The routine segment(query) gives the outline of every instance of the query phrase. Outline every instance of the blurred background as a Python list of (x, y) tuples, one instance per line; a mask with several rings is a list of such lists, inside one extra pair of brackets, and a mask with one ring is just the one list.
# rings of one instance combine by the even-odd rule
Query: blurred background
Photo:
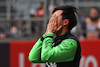
[[(1, 57), (6, 57), (7, 55), (8, 59), (8, 67), (16, 67), (14, 66), (12, 66), (13, 61), (12, 59), (11, 63), (9, 62), (16, 53), (13, 53), (17, 50), (20, 50), (22, 58), (24, 55), (23, 50), (27, 50), (29, 53), (29, 51), (33, 45), (33, 42), (37, 42), (35, 41), (42, 36), (45, 31), (47, 23), (48, 23), (49, 19), (52, 14), (53, 9), (58, 6), (68, 5), (72, 5), (77, 7), (79, 11), (80, 15), (78, 17), (78, 22), (77, 26), (73, 28), (71, 32), (77, 37), (78, 37), (82, 44), (82, 45), (85, 44), (86, 46), (87, 47), (87, 44), (90, 44), (88, 47), (88, 48), (83, 48), (85, 46), (82, 46), (83, 49), (82, 55), (86, 56), (87, 58), (87, 54), (92, 55), (92, 52), (96, 54), (96, 57), (94, 58), (97, 58), (98, 52), (96, 51), (99, 51), (99, 48), (97, 48), (98, 47), (100, 47), (99, 45), (100, 43), (100, 39), (99, 41), (100, 35), (100, 0), (0, 0), (0, 41)], [(100, 61), (98, 62), (97, 62), (97, 66), (93, 66), (96, 65), (96, 64), (93, 64), (89, 66), (84, 66), (85, 62), (82, 66), (82, 63), (80, 67), (98, 67), (100, 66), (98, 65)], [(24, 48), (20, 48), (20, 47), (23, 43), (24, 47), (26, 45), (28, 48), (27, 44), (31, 44), (28, 49), (26, 47)], [(91, 51), (90, 53), (83, 53), (89, 50), (88, 49), (89, 48), (92, 48), (90, 50), (94, 50), (92, 49), (93, 47), (95, 51)], [(17, 67), (28, 67), (24, 65), (20, 65), (22, 66), (16, 66)], [(41, 65), (37, 65), (37, 66), (38, 67), (43, 67), (43, 65), (39, 64)], [(94, 44), (97, 44), (97, 46), (96, 49), (94, 46)], [(6, 55), (2, 53), (7, 52)], [(36, 67), (36, 66), (32, 65), (34, 66), (29, 66), (32, 67)], [(7, 67), (7, 66), (0, 66), (1, 67)], [(13, 57), (13, 58), (15, 62), (15, 57)], [(5, 52), (2, 52), (2, 48), (4, 51)], [(83, 39), (84, 41), (86, 43), (83, 43)], [(93, 44), (91, 47), (91, 42)], [(5, 50), (5, 47), (8, 48)], [(27, 62), (29, 63), (28, 59)], [(5, 63), (1, 65), (3, 65), (6, 63), (4, 62)], [(17, 43), (16, 45), (14, 44)], [(16, 48), (16, 50), (15, 49), (13, 48)], [(83, 62), (83, 57), (82, 60)], [(87, 42), (88, 39), (88, 43)], [(9, 43), (9, 47), (8, 45)], [(3, 45), (7, 45), (5, 46)], [(16, 56), (18, 56), (17, 54)], [(1, 60), (0, 62), (2, 62)], [(19, 64), (21, 64), (20, 62)], [(17, 63), (16, 65), (18, 65)], [(15, 45), (12, 45), (13, 44)], [(18, 58), (17, 59), (18, 61)]]
[[(99, 19), (100, 4), (100, 0), (0, 0), (0, 41), (18, 40), (28, 40), (37, 39), (45, 32), (46, 26), (47, 23), (52, 13), (52, 11), (55, 7), (65, 5), (72, 5), (76, 6), (79, 10), (80, 14), (78, 20), (78, 25), (71, 31), (75, 34), (74, 35), (81, 39), (95, 39), (99, 38), (100, 21), (98, 20)], [(92, 14), (98, 14), (97, 16), (93, 16), (94, 18), (94, 19), (98, 17), (98, 18), (96, 21), (96, 23), (92, 23), (95, 21), (89, 21), (91, 20), (91, 16)], [(95, 9), (91, 11), (91, 10), (92, 8), (96, 8)], [(86, 18), (90, 18), (88, 19), (86, 21)], [(90, 11), (91, 13), (91, 15), (90, 16)], [(96, 31), (96, 33), (93, 32)], [(76, 31), (77, 29), (77, 33)], [(88, 31), (90, 32), (87, 32)], [(90, 33), (91, 32), (93, 33)]]

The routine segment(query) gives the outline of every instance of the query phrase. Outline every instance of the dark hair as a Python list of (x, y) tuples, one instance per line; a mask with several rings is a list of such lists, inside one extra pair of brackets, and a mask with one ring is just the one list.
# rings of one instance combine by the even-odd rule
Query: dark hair
[(62, 16), (62, 20), (66, 19), (70, 19), (69, 20), (68, 30), (70, 30), (75, 26), (77, 25), (77, 19), (76, 15), (78, 15), (78, 12), (76, 7), (72, 6), (71, 6), (65, 5), (67, 6), (62, 6), (58, 7), (53, 10), (53, 13), (57, 11), (58, 10), (63, 10), (63, 13), (61, 14)]

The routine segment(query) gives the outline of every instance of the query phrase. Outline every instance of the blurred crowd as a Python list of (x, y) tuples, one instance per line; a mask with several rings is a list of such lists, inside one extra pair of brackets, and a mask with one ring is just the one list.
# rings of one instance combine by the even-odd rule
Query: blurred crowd
[[(15, 16), (11, 18), (14, 19), (14, 20), (11, 20), (9, 24), (8, 22), (7, 24), (3, 22), (0, 22), (0, 39), (5, 38), (15, 38), (28, 37), (32, 37), (32, 35), (35, 36), (33, 35), (37, 36), (41, 36), (43, 31), (43, 23), (44, 9), (44, 3), (42, 1), (38, 3), (38, 8), (36, 9), (30, 9), (29, 12), (30, 18), (34, 20), (28, 21), (24, 19), (25, 20), (15, 20), (17, 19), (18, 19), (17, 15), (15, 18)], [(8, 32), (3, 32), (6, 31)], [(32, 27), (29, 27), (30, 26)]]
[[(33, 35), (37, 36), (39, 35), (40, 37), (43, 33), (44, 28), (43, 25), (44, 20), (43, 22), (44, 12), (44, 4), (43, 2), (39, 2), (38, 5), (38, 9), (35, 10), (35, 9), (30, 10), (30, 17), (33, 18), (38, 19), (36, 20), (43, 19), (39, 21), (29, 21), (32, 23), (29, 25), (28, 21), (24, 20), (20, 21), (15, 21), (17, 20), (11, 21), (10, 25), (9, 23), (10, 28), (8, 30), (11, 32), (7, 34), (3, 33), (0, 33), (0, 39), (2, 38), (13, 37), (11, 38), (15, 37), (13, 38), (20, 37), (28, 37)], [(85, 15), (80, 13), (78, 24), (76, 28), (72, 30), (72, 33), (76, 35), (78, 38), (83, 39), (98, 39), (100, 36), (100, 16), (99, 11), (96, 7), (92, 7), (89, 12), (89, 16), (88, 17)], [(53, 11), (52, 10), (56, 7), (52, 5), (50, 5), (48, 11), (49, 9), (49, 13)], [(30, 29), (31, 33), (30, 35), (29, 31)], [(18, 22), (20, 23), (18, 26)], [(30, 26), (32, 27), (29, 27)], [(76, 32), (77, 31), (79, 32)]]

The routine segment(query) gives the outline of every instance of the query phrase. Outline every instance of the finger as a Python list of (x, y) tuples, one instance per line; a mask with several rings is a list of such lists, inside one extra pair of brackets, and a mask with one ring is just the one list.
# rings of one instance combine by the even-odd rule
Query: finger
[(50, 19), (49, 22), (52, 22), (53, 18), (54, 20), (55, 14), (53, 14)]
[(49, 18), (49, 23), (50, 23), (52, 18), (54, 14), (53, 13), (50, 19)]
[(55, 21), (57, 21), (58, 17), (55, 13), (54, 15), (51, 19)]
[(56, 17), (56, 14), (54, 14), (53, 17)]
[(57, 20), (56, 19), (52, 19), (53, 26), (54, 24), (56, 27), (57, 23)]
[(50, 18), (49, 23), (53, 22), (52, 21), (52, 18)]
[(57, 27), (57, 31), (58, 31), (62, 28), (62, 24), (58, 29)]
[(53, 18), (55, 17), (55, 14), (54, 14), (50, 17)]
[(55, 18), (51, 18), (49, 21), (49, 22), (54, 24), (56, 21), (56, 19)]
[(52, 23), (53, 25), (57, 25), (58, 20), (58, 16), (55, 14), (50, 18), (49, 23)]
[(58, 20), (58, 16), (56, 16), (55, 19), (55, 23), (57, 26)]

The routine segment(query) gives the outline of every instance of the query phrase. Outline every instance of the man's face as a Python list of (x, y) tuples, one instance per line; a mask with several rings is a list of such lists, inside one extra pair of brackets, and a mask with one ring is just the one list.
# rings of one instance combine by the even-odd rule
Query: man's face
[(59, 26), (63, 25), (62, 15), (61, 15), (63, 11), (64, 10), (58, 10), (52, 14), (55, 14), (58, 18), (57, 27), (61, 27)]
[(92, 18), (98, 17), (98, 13), (96, 9), (93, 8), (92, 10), (91, 8), (90, 15)]

